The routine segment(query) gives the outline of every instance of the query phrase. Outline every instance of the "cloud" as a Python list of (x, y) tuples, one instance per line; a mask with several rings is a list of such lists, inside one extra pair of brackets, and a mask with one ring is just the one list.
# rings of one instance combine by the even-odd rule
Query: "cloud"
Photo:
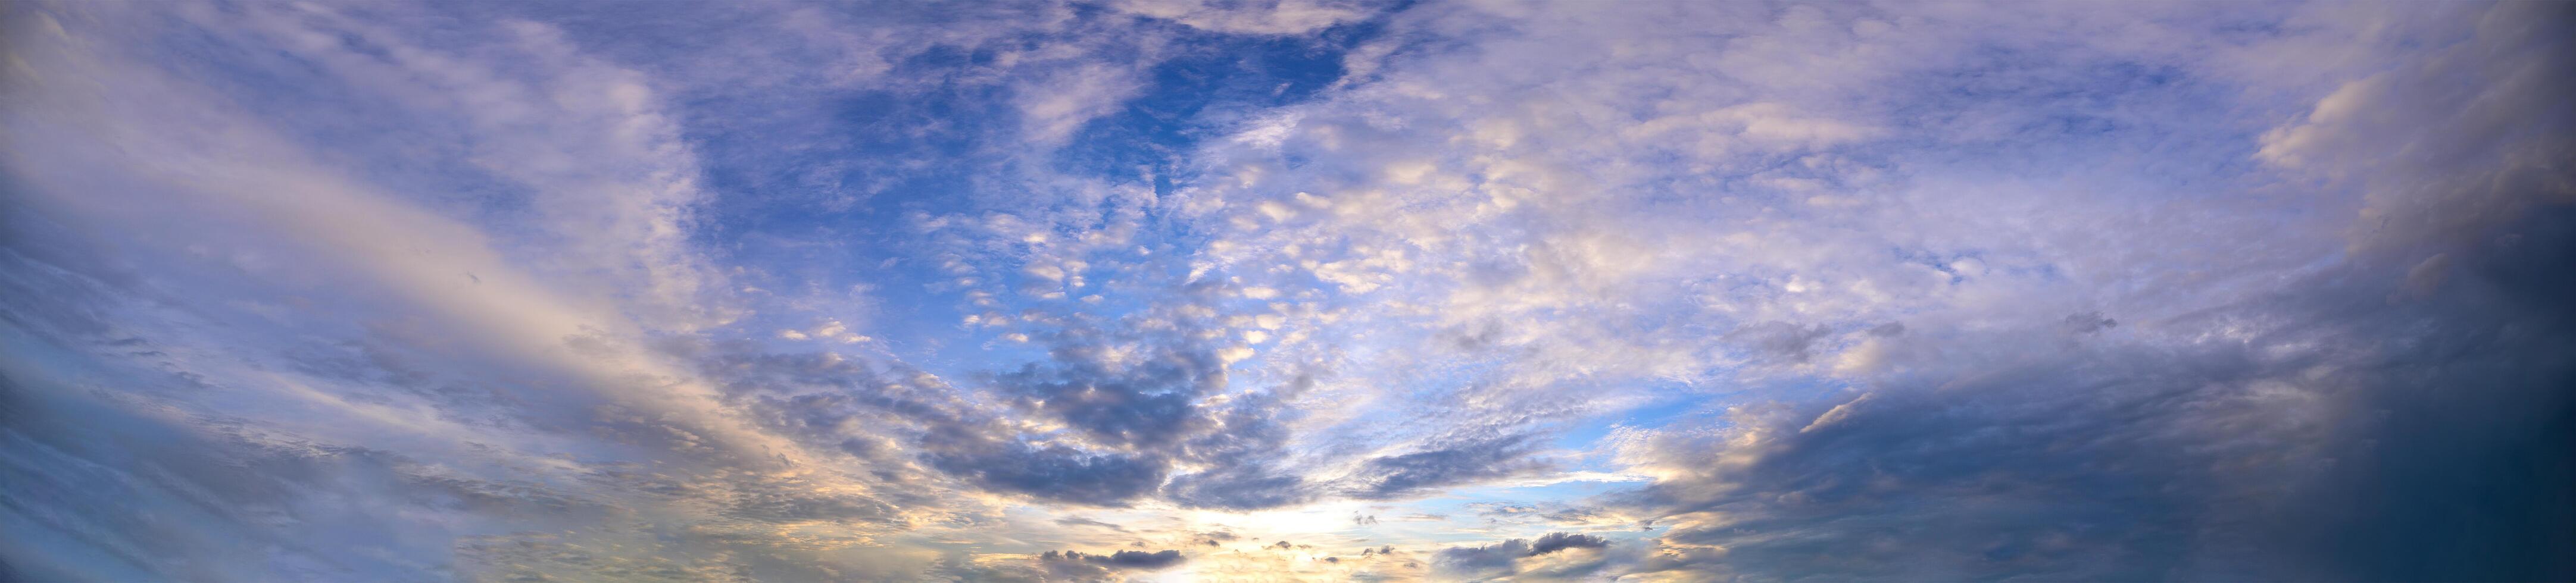
[(1042, 556), (1042, 560), (1057, 561), (1078, 561), (1118, 568), (1159, 569), (1178, 564), (1186, 559), (1178, 550), (1167, 550), (1151, 552), (1127, 550), (1120, 550), (1106, 555), (1086, 554), (1075, 551), (1066, 551), (1061, 554), (1051, 551)]
[(1086, 518), (1073, 517), (1055, 519), (1055, 524), (1070, 526), (1095, 526), (1121, 532), (1126, 532), (1124, 528), (1119, 525)]
[(193, 6), (26, 4), (0, 14), (10, 62), (0, 73), (0, 340), (0, 578), (857, 580), (1822, 578), (2567, 579), (2569, 424), (2576, 226), (2565, 6), (2539, 3), (2036, 6), (1696, 3), (1362, 3), (1281, 1), (907, 6), (436, 4)]
[[(80, 289), (79, 316), (27, 318), (53, 304), (11, 301), (9, 375), (38, 387), (27, 414), (101, 419), (94, 429), (31, 425), (11, 455), (32, 454), (25, 495), (76, 512), (10, 523), (13, 532), (67, 541), (39, 563), (10, 548), (12, 567), (57, 578), (359, 579), (642, 572), (640, 557), (682, 549), (769, 552), (733, 565), (778, 578), (878, 577), (903, 564), (855, 547), (910, 519), (842, 472), (806, 465), (819, 457), (735, 418), (716, 390), (652, 347), (650, 334), (695, 331), (727, 308), (704, 297), (697, 253), (678, 243), (696, 169), (635, 73), (586, 58), (544, 26), (433, 28), (408, 32), (500, 37), (489, 56), (423, 46), (365, 20), (397, 14), (189, 11), (145, 19), (107, 7), (61, 7), (11, 16), (11, 28), (38, 32), (11, 84), (41, 98), (9, 108), (10, 136), (83, 136), (73, 148), (46, 155), (10, 147), (11, 209), (9, 287)], [(169, 28), (173, 43), (236, 47), (283, 43), (307, 61), (291, 85), (349, 98), (282, 122), (264, 108), (311, 98), (295, 89), (210, 79), (151, 55), (240, 54), (257, 70), (273, 52), (88, 42), (101, 21)], [(327, 122), (407, 123), (472, 135), (489, 159), (422, 145), (420, 163), (469, 176), (361, 164), (309, 142), (328, 137)], [(104, 232), (165, 223), (170, 237), (133, 246), (95, 247), (74, 239), (38, 243), (22, 227)], [(525, 194), (519, 214), (456, 212), (470, 202), (431, 194), (460, 182)], [(112, 496), (151, 513), (214, 505), (156, 528), (91, 524), (143, 516), (98, 505)], [(440, 98), (480, 91), (510, 101), (511, 111), (455, 110)], [(551, 545), (590, 547), (585, 560), (531, 560), (512, 551)], [(523, 59), (508, 69), (542, 79), (483, 79), (482, 57)], [(140, 271), (188, 278), (185, 294), (123, 275)], [(278, 556), (264, 567), (188, 557), (204, 553)], [(373, 48), (349, 51), (309, 43), (330, 30)], [(112, 389), (94, 391), (60, 383), (97, 369)], [(59, 470), (105, 462), (120, 471), (86, 475)], [(137, 439), (164, 442), (167, 456), (130, 447)], [(686, 535), (626, 538), (684, 524)], [(127, 96), (111, 103), (78, 99), (101, 91)], [(302, 550), (234, 552), (241, 543)], [(565, 231), (509, 229), (522, 219)], [(709, 559), (672, 568), (730, 568)]]
[(1528, 540), (1522, 539), (1512, 539), (1497, 544), (1471, 547), (1453, 547), (1441, 550), (1437, 555), (1441, 564), (1463, 569), (1493, 569), (1508, 567), (1512, 560), (1529, 554)]
[(1232, 33), (1269, 34), (1304, 34), (1364, 17), (1372, 7), (1366, 3), (1329, 0), (1263, 0), (1248, 2), (1209, 2), (1194, 0), (1123, 0), (1111, 3), (1115, 8), (1141, 16), (1175, 21), (1192, 27)]
[[(2314, 103), (2304, 117), (2263, 134), (2257, 158), (2295, 173), (2321, 178), (2366, 191), (2356, 228), (2357, 246), (2384, 250), (2457, 243), (2461, 237), (2479, 236), (2535, 208), (2576, 203), (2576, 188), (2564, 182), (2562, 160), (2570, 143), (2550, 136), (2576, 124), (2576, 110), (2545, 96), (2566, 92), (2571, 81), (2547, 71), (2562, 64), (2568, 15), (2564, 7), (2516, 4), (2473, 12), (2455, 42), (2366, 77), (2345, 82)], [(2442, 128), (2438, 131), (2398, 132), (2396, 128)]]
[[(2325, 94), (2304, 120), (2264, 134), (2258, 159), (2362, 191), (2345, 262), (2235, 302), (2144, 324), (2152, 333), (2108, 340), (2132, 324), (2083, 311), (2059, 323), (2068, 332), (2105, 336), (2109, 343), (2006, 357), (1991, 350), (1896, 350), (1950, 376), (1883, 377), (1869, 394), (1828, 409), (1739, 407), (1728, 413), (1730, 429), (1656, 434), (1630, 446), (1631, 458), (1665, 473), (1629, 507), (1675, 521), (1659, 541), (1671, 554), (1639, 566), (1639, 572), (1834, 578), (2037, 576), (2049, 578), (2549, 578), (2576, 568), (2545, 548), (2566, 537), (2546, 532), (2571, 517), (2564, 496), (2546, 490), (2574, 475), (2551, 443), (2565, 440), (2570, 401), (2555, 392), (2576, 370), (2560, 349), (2576, 338), (2563, 301), (2569, 282), (2537, 267), (2564, 258), (2571, 224), (2562, 168), (2521, 162), (2576, 150), (2558, 131), (2500, 132), (2495, 118), (2543, 128), (2568, 123), (2568, 107), (2529, 99), (2548, 78), (2505, 73), (2556, 66), (2564, 16), (2535, 5), (2498, 6), (2469, 15), (2459, 43)], [(2424, 128), (2408, 140), (2458, 146), (2420, 150), (2357, 136), (2399, 125)], [(2431, 286), (2429, 273), (2457, 263), (2474, 263), (2475, 282)], [(1925, 339), (1913, 327), (1888, 342), (1984, 345), (1978, 336)], [(2499, 488), (2467, 476), (2530, 475), (2538, 480)], [(2460, 148), (2492, 153), (2475, 162), (2428, 153)], [(2454, 500), (2466, 506), (2437, 510), (2394, 500)], [(2385, 212), (2421, 203), (2466, 211)], [(1884, 549), (1867, 561), (1834, 549)], [(2031, 334), (1999, 329), (1986, 338)]]
[[(2557, 517), (2497, 524), (2454, 514), (2401, 511), (2362, 520), (2328, 509), (2381, 497), (2458, 499), (2477, 489), (2478, 514), (2563, 508), (2551, 494), (2528, 488), (2479, 489), (2457, 476), (2565, 471), (2539, 444), (2562, 437), (2566, 400), (2541, 395), (2576, 369), (2547, 352), (2394, 354), (2371, 348), (2382, 343), (2489, 342), (2498, 334), (2538, 334), (2515, 341), (2536, 347), (2567, 343), (2569, 330), (2505, 332), (2498, 314), (2475, 308), (2476, 299), (2362, 321), (2316, 320), (2378, 305), (2377, 293), (2339, 290), (2297, 295), (2212, 318), (2211, 323), (2299, 314), (2244, 339), (2188, 347), (2076, 349), (2032, 363), (1932, 387), (1887, 387), (1828, 411), (1744, 409), (1730, 416), (1735, 429), (1710, 434), (1658, 436), (1630, 452), (1668, 474), (1628, 503), (1633, 510), (1674, 521), (1659, 541), (1689, 558), (1663, 568), (1788, 577), (1865, 578), (1902, 576), (1975, 577), (2012, 573), (2069, 578), (2367, 578), (2459, 573), (2508, 579), (2563, 569), (2531, 539)], [(2491, 419), (2498, 428), (2437, 439), (2397, 437), (2459, 414)], [(2463, 335), (2414, 336), (2401, 332), (2429, 321), (2453, 322)], [(2358, 477), (2391, 470), (2446, 476), (2393, 483)], [(1877, 561), (1833, 549), (1883, 548)], [(2510, 401), (2540, 408), (2515, 412), (2483, 408)], [(2442, 453), (2466, 450), (2496, 452), (2471, 460)], [(2388, 370), (2446, 371), (2427, 375), (2382, 376)], [(2370, 554), (2411, 548), (2403, 561)]]
[(1359, 471), (1344, 479), (1353, 496), (1368, 499), (1396, 498), (1435, 488), (1534, 471), (1545, 468), (1544, 463), (1524, 458), (1529, 449), (1525, 436), (1510, 436), (1473, 441), (1453, 447), (1366, 459)]
[(1459, 577), (1486, 577), (1522, 575), (1527, 571), (1528, 578), (1540, 580), (1565, 579), (1591, 572), (1603, 565), (1599, 560), (1579, 559), (1569, 563), (1558, 557), (1542, 557), (1564, 553), (1571, 549), (1600, 549), (1609, 546), (1608, 540), (1595, 536), (1557, 532), (1547, 534), (1534, 541), (1526, 539), (1512, 539), (1491, 545), (1447, 548), (1437, 553), (1435, 561), (1443, 574)]
[(1543, 536), (1531, 543), (1529, 553), (1532, 556), (1548, 554), (1568, 549), (1587, 548), (1602, 548), (1608, 545), (1608, 540), (1595, 536), (1558, 532)]
[(1077, 551), (1051, 551), (1038, 555), (1039, 563), (1050, 573), (1057, 576), (1078, 579), (1113, 579), (1115, 571), (1136, 570), (1150, 571), (1165, 569), (1185, 562), (1187, 558), (1175, 549), (1151, 552), (1130, 550), (1122, 550), (1107, 554), (1088, 554)]
[(1169, 466), (1166, 459), (1149, 455), (1088, 453), (1069, 447), (1000, 443), (988, 438), (936, 433), (924, 440), (925, 460), (934, 467), (987, 488), (1029, 494), (1062, 501), (1109, 506), (1120, 505), (1155, 490)]

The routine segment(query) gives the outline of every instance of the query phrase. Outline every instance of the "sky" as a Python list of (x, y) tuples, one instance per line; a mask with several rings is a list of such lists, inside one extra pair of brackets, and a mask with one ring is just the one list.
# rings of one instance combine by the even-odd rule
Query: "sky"
[(2576, 98), (2576, 3), (1965, 3), (1133, 1), (1072, 3), (0, 2), (0, 581), (1157, 581), (2576, 580)]

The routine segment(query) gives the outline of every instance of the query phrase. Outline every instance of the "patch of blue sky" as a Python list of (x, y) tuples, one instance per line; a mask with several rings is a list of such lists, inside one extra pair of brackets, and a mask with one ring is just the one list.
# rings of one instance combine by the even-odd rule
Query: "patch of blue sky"
[(1357, 44), (1373, 38), (1380, 26), (1373, 21), (1338, 26), (1311, 37), (1247, 37), (1183, 30), (1171, 54), (1149, 70), (1147, 87), (1115, 113), (1089, 121), (1075, 135), (1070, 146), (1056, 152), (1055, 164), (1068, 171), (1121, 179), (1149, 178), (1156, 192), (1170, 192), (1176, 183), (1187, 181), (1185, 157), (1201, 140), (1235, 131), (1246, 115), (1307, 100), (1344, 76), (1344, 56)]
[[(1071, 197), (1052, 197), (1042, 182), (1011, 178), (1046, 171), (1074, 172), (1125, 181), (1151, 180), (1166, 191), (1196, 142), (1230, 129), (1234, 113), (1305, 99), (1340, 75), (1340, 55), (1365, 34), (1334, 31), (1317, 38), (1227, 36), (1167, 25), (1183, 40), (1152, 69), (1141, 95), (1080, 127), (1065, 147), (1044, 157), (1049, 168), (1030, 168), (1017, 149), (1021, 120), (1006, 86), (954, 81), (995, 60), (990, 48), (943, 46), (925, 48), (898, 63), (889, 75), (937, 81), (834, 97), (827, 120), (779, 119), (778, 125), (819, 124), (841, 138), (781, 157), (771, 127), (749, 127), (696, 138), (712, 184), (726, 198), (703, 233), (731, 258), (773, 273), (778, 279), (828, 290), (863, 285), (876, 302), (909, 308), (873, 322), (890, 338), (935, 338), (986, 307), (964, 306), (960, 295), (971, 290), (1003, 290), (990, 296), (1002, 313), (1039, 309), (1102, 316), (1135, 312), (1167, 299), (1152, 297), (1184, 271), (1171, 260), (1194, 249), (1198, 242), (1185, 224), (1148, 219), (1137, 246), (1163, 256), (1118, 256), (1094, 263), (1090, 290), (1068, 290), (1064, 299), (1034, 301), (1010, 291), (1016, 265), (971, 265), (972, 274), (954, 271), (941, 255), (951, 252), (922, 233), (924, 216), (973, 222), (997, 213), (1038, 211)], [(1146, 58), (1134, 46), (1097, 49), (1105, 59)], [(1011, 261), (1007, 254), (964, 258), (970, 262)], [(1061, 304), (1094, 295), (1101, 297), (1071, 309)], [(1119, 17), (1078, 10), (1082, 19)]]

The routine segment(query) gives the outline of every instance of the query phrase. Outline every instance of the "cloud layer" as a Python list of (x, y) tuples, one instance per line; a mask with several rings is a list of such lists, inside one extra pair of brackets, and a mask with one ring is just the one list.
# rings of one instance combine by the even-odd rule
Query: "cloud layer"
[(1840, 580), (1933, 579), (2540, 580), (2576, 578), (2576, 394), (2576, 105), (2576, 11), (2547, 3), (2133, 5), (1365, 3), (1284, 1), (972, 5), (16, 4), (0, 7), (0, 421), (0, 580), (662, 580)]

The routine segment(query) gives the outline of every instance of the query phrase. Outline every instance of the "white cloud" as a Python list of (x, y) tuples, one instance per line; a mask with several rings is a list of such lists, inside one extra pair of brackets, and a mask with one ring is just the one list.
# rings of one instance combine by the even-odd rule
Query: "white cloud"
[(1217, 2), (1198, 0), (1120, 0), (1111, 4), (1118, 9), (1141, 16), (1174, 21), (1196, 28), (1228, 33), (1279, 35), (1305, 34), (1362, 17), (1366, 7), (1365, 3), (1334, 0), (1259, 0), (1247, 2)]

